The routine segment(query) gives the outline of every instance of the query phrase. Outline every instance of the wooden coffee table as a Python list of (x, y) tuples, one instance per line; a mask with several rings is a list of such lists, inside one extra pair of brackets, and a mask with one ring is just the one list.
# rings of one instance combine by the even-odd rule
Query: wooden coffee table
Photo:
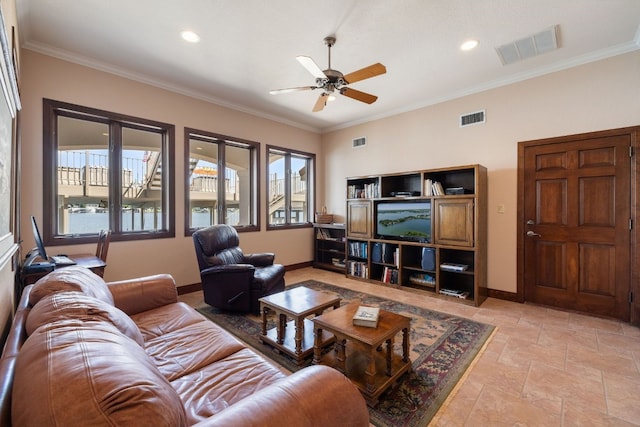
[[(262, 318), (262, 329), (260, 338), (263, 343), (270, 345), (294, 358), (297, 364), (301, 365), (305, 358), (313, 354), (314, 344), (313, 326), (307, 318), (312, 315), (319, 315), (329, 308), (335, 309), (340, 307), (340, 297), (335, 294), (317, 291), (302, 286), (267, 296), (259, 299)], [(270, 309), (276, 313), (276, 327), (267, 331), (267, 313)], [(333, 343), (335, 338), (331, 333), (321, 335), (318, 346), (322, 347)]]
[[(346, 375), (359, 388), (369, 405), (374, 406), (378, 401), (379, 395), (390, 386), (404, 373), (410, 369), (411, 363), (409, 356), (409, 344), (410, 318), (384, 310), (380, 310), (378, 326), (374, 328), (353, 325), (352, 318), (359, 305), (358, 303), (352, 303), (343, 307), (324, 314), (313, 319), (315, 336), (317, 345), (314, 349), (313, 364), (324, 364), (334, 367)], [(335, 351), (322, 355), (322, 348), (326, 331), (331, 333), (336, 337)], [(402, 355), (395, 353), (393, 347), (395, 336), (402, 330)], [(386, 344), (386, 351), (382, 351), (382, 344)]]

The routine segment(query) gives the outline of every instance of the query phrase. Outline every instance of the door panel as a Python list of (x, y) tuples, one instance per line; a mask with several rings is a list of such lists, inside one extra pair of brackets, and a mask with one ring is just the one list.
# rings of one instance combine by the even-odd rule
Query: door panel
[(630, 287), (630, 238), (629, 221), (631, 217), (631, 161), (629, 156), (630, 138), (628, 134), (535, 144), (524, 147), (523, 200), (524, 228), (523, 249), (523, 270), (524, 296), (527, 301), (629, 320), (630, 306), (628, 299)]

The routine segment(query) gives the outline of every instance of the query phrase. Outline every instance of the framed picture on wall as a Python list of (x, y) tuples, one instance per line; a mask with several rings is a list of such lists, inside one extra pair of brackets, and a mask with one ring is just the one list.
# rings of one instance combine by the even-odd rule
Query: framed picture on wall
[(1, 51), (0, 60), (0, 191), (0, 266), (4, 265), (9, 258), (16, 252), (18, 248), (14, 234), (15, 230), (17, 206), (15, 199), (17, 188), (17, 161), (18, 157), (17, 148), (17, 114), (21, 107), (18, 89), (15, 60), (17, 60), (14, 41), (9, 43), (4, 16), (0, 8), (0, 47)]

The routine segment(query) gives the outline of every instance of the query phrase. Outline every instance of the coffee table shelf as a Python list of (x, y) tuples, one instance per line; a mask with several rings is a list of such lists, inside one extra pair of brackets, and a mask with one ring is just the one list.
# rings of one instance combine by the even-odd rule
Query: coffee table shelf
[[(298, 365), (302, 365), (306, 358), (312, 355), (314, 349), (315, 341), (312, 322), (307, 317), (320, 315), (329, 308), (337, 309), (340, 305), (341, 300), (338, 295), (314, 290), (301, 286), (275, 294), (260, 298), (260, 310), (262, 317), (262, 329), (260, 337), (261, 341), (292, 357)], [(334, 342), (335, 338), (333, 334), (326, 333), (321, 336), (319, 345), (323, 347)], [(267, 330), (267, 314), (270, 310), (276, 313), (276, 327)]]
[[(316, 341), (313, 364), (323, 364), (334, 367), (345, 374), (360, 390), (369, 405), (375, 406), (380, 395), (393, 384), (399, 377), (410, 369), (409, 346), (410, 318), (384, 310), (380, 310), (378, 328), (372, 328), (353, 325), (352, 320), (359, 304), (352, 303), (312, 319)], [(321, 354), (326, 331), (335, 336), (335, 351)], [(395, 336), (402, 331), (402, 355), (394, 351)]]

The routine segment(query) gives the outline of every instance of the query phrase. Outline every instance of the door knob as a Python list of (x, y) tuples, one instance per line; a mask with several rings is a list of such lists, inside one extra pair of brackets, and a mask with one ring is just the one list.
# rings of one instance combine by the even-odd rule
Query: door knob
[(541, 235), (537, 233), (536, 233), (533, 231), (528, 231), (526, 234), (527, 237), (541, 237)]

